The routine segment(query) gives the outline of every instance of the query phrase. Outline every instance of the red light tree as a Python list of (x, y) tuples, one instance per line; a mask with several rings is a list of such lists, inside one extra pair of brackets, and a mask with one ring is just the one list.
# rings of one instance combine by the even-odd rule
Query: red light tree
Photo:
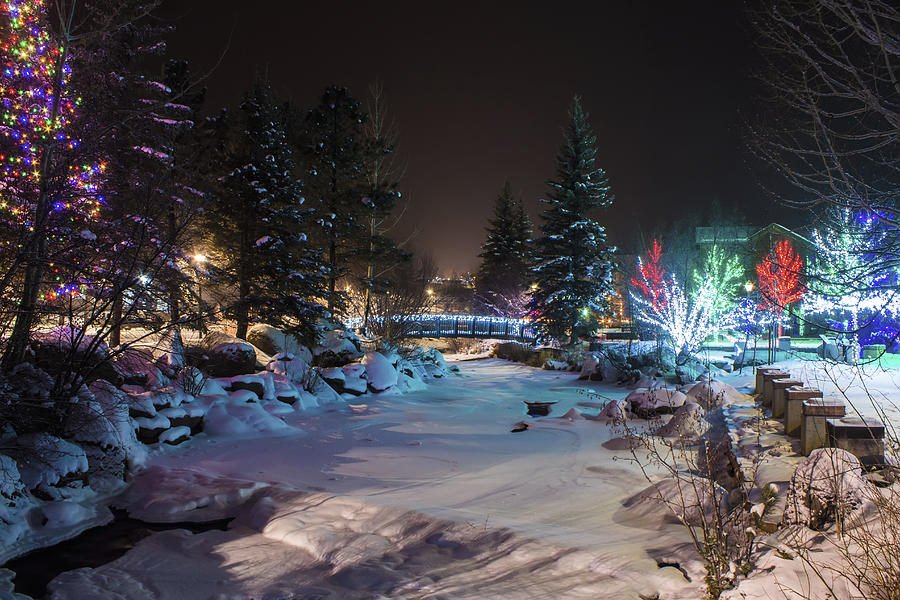
[[(794, 303), (801, 299), (806, 290), (800, 279), (803, 267), (803, 259), (797, 254), (788, 240), (782, 240), (776, 244), (774, 251), (765, 257), (764, 261), (756, 266), (757, 273), (759, 278), (759, 289), (763, 300), (762, 304), (763, 308), (780, 316), (789, 305)], [(779, 325), (779, 336), (781, 333), (781, 325)]]
[(631, 283), (638, 288), (652, 306), (655, 312), (664, 308), (666, 304), (666, 289), (664, 280), (665, 272), (660, 263), (662, 252), (662, 248), (658, 240), (654, 239), (648, 252), (648, 259), (647, 263), (638, 258), (638, 274), (631, 279)]

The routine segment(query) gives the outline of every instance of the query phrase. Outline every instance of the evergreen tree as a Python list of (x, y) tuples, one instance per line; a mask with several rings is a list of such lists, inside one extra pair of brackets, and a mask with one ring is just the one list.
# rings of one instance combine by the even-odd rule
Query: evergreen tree
[(309, 342), (315, 334), (315, 323), (321, 315), (321, 306), (314, 301), (322, 296), (322, 268), (319, 252), (310, 248), (305, 231), (311, 227), (311, 209), (305, 207), (300, 183), (295, 177), (291, 146), (285, 137), (283, 113), (274, 103), (268, 85), (258, 81), (242, 104), (238, 120), (225, 115), (218, 119), (221, 160), (227, 170), (222, 179), (222, 188), (215, 196), (211, 209), (206, 211), (206, 225), (210, 233), (212, 245), (222, 255), (215, 257), (214, 272), (234, 290), (235, 302), (226, 309), (237, 320), (237, 336), (244, 339), (251, 319), (259, 319), (296, 334)]
[(486, 239), (482, 246), (481, 258), (482, 262), (476, 275), (476, 291), (485, 303), (496, 308), (500, 312), (505, 312), (511, 300), (518, 297), (527, 290), (530, 283), (530, 249), (531, 225), (520, 200), (516, 201), (513, 197), (509, 182), (506, 182), (496, 199), (493, 218), (489, 220)]
[(596, 142), (580, 100), (577, 96), (573, 100), (569, 122), (564, 131), (564, 141), (557, 155), (556, 178), (547, 182), (550, 189), (541, 227), (542, 237), (536, 241), (537, 257), (537, 284), (534, 294), (536, 320), (545, 338), (561, 338), (594, 328), (596, 311), (607, 309), (607, 297), (613, 290), (611, 254), (616, 250), (607, 244), (605, 229), (588, 216), (592, 211), (610, 205), (613, 199), (605, 171), (595, 166)]
[(337, 281), (348, 274), (352, 262), (357, 259), (368, 245), (370, 226), (370, 207), (373, 201), (368, 194), (367, 167), (368, 147), (364, 130), (366, 117), (361, 111), (359, 102), (344, 87), (330, 86), (324, 93), (318, 106), (307, 113), (302, 134), (303, 161), (307, 195), (314, 203), (319, 215), (318, 221), (320, 229), (316, 239), (324, 250), (327, 269), (327, 284), (326, 295), (328, 311), (334, 314), (344, 313), (346, 297), (337, 287)]

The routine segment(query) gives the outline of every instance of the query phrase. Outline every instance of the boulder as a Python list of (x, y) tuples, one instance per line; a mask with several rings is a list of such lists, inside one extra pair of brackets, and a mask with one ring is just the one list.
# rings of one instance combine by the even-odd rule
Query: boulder
[(851, 526), (863, 516), (871, 503), (872, 486), (864, 477), (862, 465), (857, 457), (843, 449), (833, 448), (819, 448), (812, 451), (808, 457), (798, 465), (791, 479), (786, 498), (786, 504), (783, 521), (787, 525), (800, 524), (813, 529), (821, 529), (829, 522), (842, 518), (845, 526)]
[(631, 412), (642, 418), (648, 419), (661, 414), (670, 414), (685, 403), (686, 395), (680, 391), (660, 388), (653, 389), (638, 389), (632, 392), (625, 398), (625, 402), (631, 407)]
[(104, 379), (118, 386), (124, 384), (124, 378), (109, 357), (109, 348), (106, 343), (92, 335), (85, 335), (66, 326), (62, 326), (47, 332), (38, 332), (34, 333), (29, 345), (33, 358), (32, 362), (38, 367), (51, 375), (57, 375), (65, 369), (74, 367), (83, 375), (88, 382), (98, 379)]
[(312, 362), (312, 352), (300, 342), (295, 335), (283, 332), (276, 328), (266, 324), (256, 324), (249, 329), (247, 335), (247, 341), (263, 352), (272, 356), (280, 354), (290, 354), (303, 360), (308, 363)]
[(627, 416), (628, 404), (623, 400), (610, 400), (603, 408), (596, 418), (598, 420), (606, 420), (620, 424), (626, 422)]
[(123, 375), (124, 383), (149, 389), (155, 389), (169, 384), (169, 378), (164, 375), (157, 365), (150, 350), (137, 347), (128, 347), (115, 357), (114, 362), (116, 368)]
[(230, 377), (245, 374), (253, 374), (256, 369), (256, 353), (252, 345), (235, 339), (231, 342), (223, 342), (213, 347), (208, 353), (208, 359), (206, 365), (206, 372), (215, 377)]
[(698, 404), (694, 402), (686, 402), (676, 410), (672, 418), (664, 425), (657, 430), (656, 435), (663, 437), (694, 438), (701, 436), (709, 429), (709, 425), (705, 419), (705, 413), (702, 407)]
[(331, 323), (321, 322), (318, 344), (313, 350), (313, 364), (324, 367), (341, 366), (359, 359), (363, 356), (361, 341), (352, 331), (342, 329)]
[(379, 392), (387, 389), (396, 385), (398, 380), (398, 371), (390, 361), (383, 354), (375, 352), (369, 352), (362, 359), (361, 364), (365, 365), (366, 371), (366, 378), (368, 386), (372, 391)]
[(682, 384), (690, 383), (696, 381), (708, 372), (708, 368), (699, 361), (691, 358), (689, 361), (682, 365), (675, 366), (675, 373), (679, 383)]
[(340, 368), (344, 376), (343, 387), (343, 392), (359, 396), (367, 392), (367, 385), (366, 364), (352, 364)]
[(701, 405), (705, 410), (709, 410), (724, 405), (744, 400), (744, 395), (730, 385), (714, 379), (710, 379), (698, 382), (694, 385), (686, 392), (687, 396)]

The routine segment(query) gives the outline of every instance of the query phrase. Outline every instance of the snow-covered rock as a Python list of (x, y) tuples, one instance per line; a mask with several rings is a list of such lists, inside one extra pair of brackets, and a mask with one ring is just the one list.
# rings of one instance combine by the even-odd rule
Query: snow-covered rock
[(661, 388), (653, 389), (637, 389), (630, 393), (625, 399), (631, 408), (631, 412), (643, 418), (648, 418), (658, 414), (672, 413), (676, 409), (684, 404), (687, 395), (679, 391)]
[(178, 374), (185, 365), (185, 351), (180, 331), (179, 329), (174, 327), (166, 330), (162, 334), (158, 343), (157, 352), (158, 356), (155, 362), (156, 366), (161, 370), (164, 375), (171, 378)]
[(852, 526), (865, 512), (871, 503), (872, 485), (864, 478), (862, 466), (857, 457), (845, 450), (836, 448), (820, 448), (815, 450), (802, 462), (798, 465), (791, 479), (786, 498), (786, 506), (783, 519), (786, 524), (801, 524), (814, 529), (822, 528), (826, 523), (842, 516), (845, 526)]
[(93, 401), (82, 401), (73, 406), (72, 415), (67, 426), (67, 437), (78, 442), (95, 445), (108, 454), (115, 448), (121, 451), (129, 469), (133, 469), (143, 464), (146, 457), (146, 449), (138, 441), (135, 431), (135, 422), (130, 415), (129, 397), (109, 382), (104, 380), (95, 380), (88, 388)]
[(698, 404), (694, 402), (686, 402), (676, 410), (672, 418), (664, 425), (657, 430), (656, 435), (663, 437), (686, 437), (690, 438), (702, 436), (709, 428), (703, 408)]
[(177, 445), (189, 439), (191, 434), (190, 428), (185, 426), (176, 426), (165, 431), (160, 435), (159, 440), (160, 443), (166, 443), (172, 445)]
[(32, 433), (18, 436), (16, 440), (17, 447), (15, 456), (22, 482), (30, 490), (40, 489), (46, 493), (48, 486), (56, 486), (68, 477), (85, 475), (88, 469), (88, 461), (83, 449), (74, 443), (43, 433)]
[(273, 356), (281, 354), (290, 354), (310, 364), (313, 357), (311, 351), (305, 346), (292, 334), (287, 334), (276, 328), (266, 324), (256, 324), (249, 329), (247, 335), (247, 341), (267, 354)]
[(35, 365), (52, 375), (58, 374), (64, 369), (74, 365), (91, 380), (98, 378), (106, 379), (118, 385), (124, 383), (124, 378), (109, 358), (110, 349), (105, 342), (93, 335), (86, 335), (65, 325), (47, 332), (34, 332), (29, 345)]
[(334, 324), (322, 321), (320, 325), (319, 339), (316, 347), (312, 349), (313, 357), (313, 363), (320, 366), (340, 366), (359, 359), (363, 356), (361, 341), (352, 331), (339, 328)]
[(291, 354), (277, 354), (266, 366), (266, 370), (275, 374), (283, 376), (295, 385), (304, 385), (310, 378), (310, 370), (311, 368), (307, 362), (300, 358)]
[(25, 493), (25, 486), (22, 480), (16, 461), (10, 457), (4, 454), (0, 454), (0, 495), (7, 499), (12, 499)]
[(291, 429), (283, 420), (270, 414), (258, 402), (244, 403), (225, 400), (221, 400), (211, 405), (204, 418), (204, 433), (214, 437), (228, 437), (247, 436), (262, 433), (279, 433)]
[(370, 352), (363, 357), (361, 362), (365, 367), (367, 384), (372, 391), (379, 392), (386, 390), (396, 385), (398, 380), (398, 373), (387, 357), (380, 353), (376, 352)]
[(703, 380), (693, 385), (686, 394), (707, 410), (720, 406), (741, 401), (746, 397), (730, 385), (715, 379)]
[(615, 423), (624, 423), (627, 418), (627, 413), (629, 405), (625, 400), (610, 400), (602, 409), (597, 418), (611, 421)]
[(148, 389), (154, 389), (169, 385), (170, 381), (156, 365), (152, 352), (148, 349), (136, 347), (130, 347), (123, 350), (115, 358), (115, 366), (122, 373), (125, 384), (136, 385)]

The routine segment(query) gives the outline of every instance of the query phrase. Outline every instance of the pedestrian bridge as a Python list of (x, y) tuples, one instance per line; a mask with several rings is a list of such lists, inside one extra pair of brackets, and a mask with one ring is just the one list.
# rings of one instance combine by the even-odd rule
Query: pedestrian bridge
[[(404, 328), (408, 337), (429, 338), (449, 337), (503, 339), (531, 342), (537, 338), (537, 331), (532, 321), (491, 316), (432, 314), (424, 315), (397, 315), (389, 318), (399, 327)], [(363, 318), (352, 318), (344, 321), (348, 328), (357, 329), (362, 327)], [(385, 317), (372, 317), (369, 322), (382, 322)]]

